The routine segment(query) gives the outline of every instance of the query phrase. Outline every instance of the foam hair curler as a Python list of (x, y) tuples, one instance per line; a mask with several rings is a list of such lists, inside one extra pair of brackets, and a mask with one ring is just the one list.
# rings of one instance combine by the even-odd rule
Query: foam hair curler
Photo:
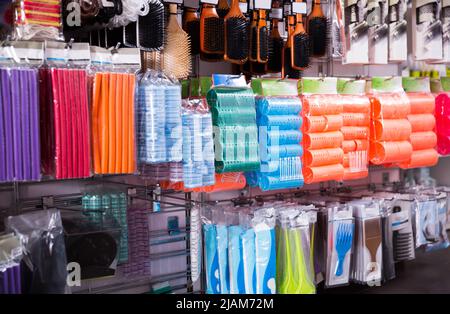
[(315, 149), (332, 148), (341, 147), (342, 142), (343, 138), (342, 132), (338, 131), (333, 132), (315, 133), (305, 133), (303, 140), (304, 149)]
[(373, 120), (373, 140), (378, 141), (397, 141), (408, 140), (412, 131), (410, 122), (406, 119), (386, 119), (382, 120)]
[(323, 116), (305, 116), (305, 131), (312, 133), (318, 132), (335, 131), (339, 131), (343, 124), (343, 120), (341, 115), (327, 115)]
[(341, 129), (342, 135), (343, 133), (344, 140), (358, 139), (362, 139), (362, 140), (370, 138), (369, 137), (369, 129), (368, 127), (360, 126), (343, 126)]
[(416, 132), (427, 131), (433, 130), (436, 124), (436, 120), (434, 115), (430, 114), (411, 114), (407, 116), (408, 121), (411, 123), (412, 132)]
[(410, 141), (391, 141), (389, 142), (372, 142), (369, 151), (370, 161), (375, 164), (379, 165), (380, 164), (391, 163), (404, 162), (410, 159), (413, 150)]
[(339, 181), (342, 180), (344, 173), (344, 168), (342, 164), (334, 164), (330, 165), (316, 167), (304, 167), (303, 172), (305, 183), (314, 183), (324, 181), (335, 180)]
[(343, 163), (344, 151), (340, 148), (328, 148), (330, 149), (309, 150), (305, 152), (303, 157), (305, 166), (314, 167), (327, 165), (339, 163)]
[(429, 148), (433, 148), (436, 146), (437, 142), (437, 136), (435, 132), (431, 131), (427, 131), (423, 132), (416, 132), (412, 133), (410, 137), (410, 141), (414, 150), (421, 150)]
[(430, 167), (436, 165), (438, 161), (439, 156), (435, 149), (431, 148), (429, 149), (420, 150), (414, 151), (412, 153), (411, 158), (408, 162), (402, 163), (399, 166), (404, 169), (410, 168), (423, 167)]
[(376, 119), (397, 119), (406, 117), (410, 112), (410, 105), (407, 97), (403, 96), (405, 95), (390, 93), (380, 94), (370, 97), (372, 116)]
[(339, 95), (309, 95), (303, 97), (304, 111), (307, 115), (315, 116), (326, 115), (334, 115), (342, 113), (343, 109), (343, 105), (340, 99)]
[(410, 104), (410, 112), (411, 114), (415, 114), (434, 113), (435, 107), (435, 98), (432, 94), (428, 93), (407, 93), (407, 96), (409, 100)]
[(343, 112), (342, 115), (343, 125), (346, 126), (368, 126), (370, 122), (370, 118), (369, 114), (364, 113), (350, 112)]

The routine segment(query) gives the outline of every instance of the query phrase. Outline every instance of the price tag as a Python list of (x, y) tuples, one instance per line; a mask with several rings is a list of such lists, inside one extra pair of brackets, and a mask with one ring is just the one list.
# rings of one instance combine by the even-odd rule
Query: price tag
[(292, 15), (292, 8), (291, 3), (285, 3), (284, 6), (284, 12), (286, 16), (291, 15)]
[(165, 3), (179, 4), (183, 4), (183, 0), (164, 0)]
[(187, 7), (197, 9), (199, 8), (199, 0), (184, 0), (184, 6)]
[(216, 5), (218, 4), (218, 0), (199, 0), (202, 2), (200, 3), (209, 4)]
[(247, 13), (248, 9), (248, 3), (246, 2), (239, 2), (239, 7), (241, 11), (243, 14)]
[(281, 8), (272, 8), (271, 13), (270, 11), (269, 17), (273, 19), (281, 19), (279, 20), (283, 19), (283, 9)]
[(270, 10), (272, 5), (271, 0), (254, 0), (254, 8), (257, 9)]
[(307, 12), (307, 7), (306, 2), (296, 2), (292, 3), (292, 12), (295, 14), (306, 14)]

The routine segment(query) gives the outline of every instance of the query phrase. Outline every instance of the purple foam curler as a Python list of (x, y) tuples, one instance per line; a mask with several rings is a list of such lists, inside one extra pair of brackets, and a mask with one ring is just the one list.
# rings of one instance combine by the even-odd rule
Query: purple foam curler
[(0, 273), (0, 279), (1, 283), (0, 290), (0, 294), (7, 294), (8, 292), (8, 278), (7, 273), (8, 269)]
[[(6, 138), (4, 132), (5, 129), (4, 124), (4, 114), (3, 93), (3, 88), (0, 88), (0, 182), (2, 182), (6, 181), (6, 143), (5, 145)], [(1, 72), (3, 70), (1, 69), (0, 69)]]
[(28, 74), (29, 75), (30, 97), (30, 119), (31, 141), (31, 180), (40, 180), (40, 158), (41, 154), (40, 149), (40, 140), (39, 119), (39, 115), (38, 111), (39, 109), (38, 98), (37, 77), (38, 73), (36, 69), (31, 69)]
[(5, 143), (6, 147), (5, 152), (6, 166), (5, 164), (6, 172), (6, 181), (11, 181), (14, 179), (13, 150), (14, 143), (13, 140), (12, 109), (11, 98), (11, 85), (9, 71), (8, 69), (0, 69), (1, 77), (2, 101), (4, 111)]
[(21, 115), (21, 137), (22, 169), (22, 179), (27, 180), (31, 179), (31, 164), (30, 141), (31, 136), (30, 131), (30, 91), (28, 73), (29, 70), (25, 69), (19, 69), (20, 87), (21, 95), (20, 93)]
[(14, 274), (15, 288), (15, 294), (20, 294), (22, 293), (21, 288), (21, 271), (20, 264), (13, 267)]
[(23, 164), (22, 159), (22, 142), (21, 121), (21, 117), (20, 84), (20, 75), (18, 69), (12, 69), (10, 73), (11, 73), (11, 90), (13, 125), (13, 144), (14, 156), (14, 180), (23, 180), (23, 172), (22, 168)]
[(9, 290), (8, 293), (10, 294), (14, 294), (16, 290), (15, 280), (14, 271), (14, 267), (11, 267), (7, 269), (8, 275), (8, 286)]

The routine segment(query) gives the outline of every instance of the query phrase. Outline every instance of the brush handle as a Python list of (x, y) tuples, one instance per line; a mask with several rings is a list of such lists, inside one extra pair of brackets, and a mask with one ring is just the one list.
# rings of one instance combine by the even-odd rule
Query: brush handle
[(344, 263), (345, 255), (343, 256), (338, 256), (337, 266), (336, 270), (335, 275), (339, 277), (340, 275), (341, 277), (343, 273), (343, 269)]
[(231, 7), (226, 17), (224, 18), (226, 19), (230, 17), (241, 16), (243, 16), (241, 9), (240, 11), (239, 0), (232, 0), (231, 3)]
[(309, 17), (324, 17), (324, 14), (321, 7), (321, 3), (320, 0), (315, 0), (314, 3), (312, 11)]

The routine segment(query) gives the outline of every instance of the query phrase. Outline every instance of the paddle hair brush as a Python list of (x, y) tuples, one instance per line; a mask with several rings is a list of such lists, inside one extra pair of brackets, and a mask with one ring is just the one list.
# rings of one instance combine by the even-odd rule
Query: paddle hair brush
[(237, 64), (241, 64), (245, 63), (248, 57), (248, 22), (246, 17), (242, 13), (239, 6), (239, 0), (232, 0), (230, 11), (229, 11), (224, 20), (225, 38), (225, 52), (224, 59), (229, 62)]
[(281, 73), (283, 78), (288, 77), (288, 78), (297, 79), (301, 78), (301, 71), (292, 68), (291, 51), (292, 47), (291, 45), (292, 41), (291, 38), (293, 34), (294, 30), (295, 22), (295, 17), (293, 16), (288, 16), (288, 39), (285, 44), (283, 48), (282, 61), (283, 65), (282, 69), (282, 73)]
[(144, 4), (143, 9), (148, 14), (141, 16), (140, 14), (138, 17), (138, 45), (141, 50), (152, 51), (157, 51), (162, 49), (164, 45), (165, 25), (165, 12), (163, 3), (158, 0), (150, 0)]
[(264, 10), (258, 10), (257, 33), (257, 62), (260, 63), (266, 63), (268, 60), (268, 41), (269, 35), (267, 25), (266, 15), (266, 11)]
[(194, 8), (185, 7), (183, 17), (183, 29), (189, 36), (191, 40), (191, 55), (195, 55), (199, 54), (200, 50), (200, 20), (198, 16), (197, 10)]
[[(310, 66), (310, 56), (309, 58), (310, 50), (310, 39), (303, 26), (303, 18), (302, 14), (296, 14), (296, 25), (293, 34), (289, 37), (291, 48), (291, 65), (293, 69), (299, 70), (303, 70)], [(296, 2), (302, 2), (301, 1)]]
[(281, 72), (282, 66), (282, 58), (283, 48), (284, 42), (280, 35), (278, 25), (280, 20), (276, 19), (272, 19), (271, 24), (271, 30), (268, 47), (269, 48), (268, 55), (267, 71), (270, 73), (277, 73)]
[(202, 4), (201, 14), (200, 19), (200, 51), (205, 54), (224, 55), (224, 20), (219, 17), (217, 13), (214, 5), (208, 4)]
[(187, 78), (191, 71), (192, 63), (191, 54), (190, 56), (191, 46), (189, 36), (180, 26), (177, 19), (177, 4), (169, 4), (169, 10), (170, 15), (169, 17), (166, 35), (166, 41), (162, 55), (162, 66), (164, 71), (171, 74), (178, 79)]
[(315, 57), (320, 57), (325, 55), (327, 51), (329, 40), (329, 21), (325, 16), (322, 10), (320, 0), (314, 0), (314, 3), (312, 11), (308, 17), (308, 21), (307, 30), (310, 38), (311, 48), (311, 55)]

